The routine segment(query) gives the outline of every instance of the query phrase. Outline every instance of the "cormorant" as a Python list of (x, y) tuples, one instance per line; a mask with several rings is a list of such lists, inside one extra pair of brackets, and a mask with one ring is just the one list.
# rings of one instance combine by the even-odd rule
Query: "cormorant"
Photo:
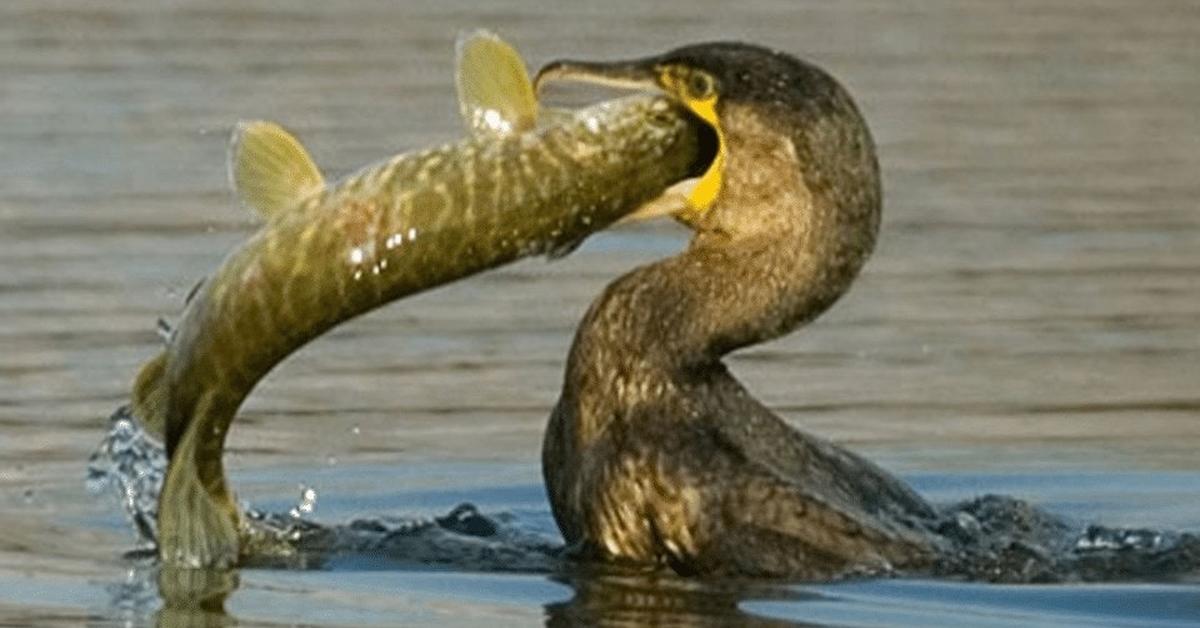
[(919, 524), (934, 516), (934, 510), (905, 484), (860, 456), (790, 426), (751, 396), (721, 362), (729, 352), (782, 336), (823, 313), (847, 290), (875, 245), (881, 210), (880, 174), (871, 133), (847, 91), (823, 69), (783, 53), (741, 43), (712, 43), (686, 46), (659, 56), (619, 62), (556, 61), (543, 68), (536, 81), (574, 80), (660, 90), (682, 103), (715, 130), (716, 156), (678, 216), (695, 231), (688, 248), (678, 255), (636, 269), (610, 284), (585, 315), (570, 350), (562, 393), (550, 419), (544, 443), (543, 470), (554, 515), (568, 545), (581, 556), (611, 561), (670, 567), (680, 574), (725, 574), (816, 579), (926, 567), (937, 553), (938, 539)]

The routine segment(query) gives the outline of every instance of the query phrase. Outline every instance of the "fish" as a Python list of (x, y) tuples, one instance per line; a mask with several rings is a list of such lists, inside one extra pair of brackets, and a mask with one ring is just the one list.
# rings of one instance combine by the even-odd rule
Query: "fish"
[(489, 32), (481, 31), (460, 38), (456, 81), (462, 117), (471, 133), (460, 141), (395, 156), (367, 166), (329, 185), (301, 143), (281, 126), (264, 120), (238, 123), (230, 145), (230, 177), (237, 200), (263, 218), (263, 226), (240, 245), (192, 292), (161, 353), (145, 363), (134, 382), (130, 409), (148, 431), (162, 437), (170, 460), (158, 504), (158, 554), (162, 564), (185, 568), (228, 568), (250, 553), (256, 541), (235, 499), (221, 460), (226, 437), (238, 409), (259, 381), (288, 355), (335, 326), (398, 299), (531, 255), (563, 255), (592, 233), (656, 201), (669, 187), (702, 173), (712, 153), (705, 126), (680, 107), (660, 96), (643, 95), (608, 101), (572, 112), (541, 110), (523, 61), (514, 48)]

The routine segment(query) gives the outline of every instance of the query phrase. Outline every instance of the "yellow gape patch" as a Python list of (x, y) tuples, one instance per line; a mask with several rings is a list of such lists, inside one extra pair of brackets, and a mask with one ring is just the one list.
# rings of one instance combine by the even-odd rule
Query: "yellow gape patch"
[(690, 205), (697, 213), (701, 213), (708, 209), (714, 202), (720, 190), (725, 161), (724, 140), (715, 109), (718, 95), (714, 94), (704, 99), (685, 99), (685, 103), (692, 112), (712, 126), (716, 133), (718, 142), (717, 154), (709, 168), (703, 175), (697, 184), (688, 200)]

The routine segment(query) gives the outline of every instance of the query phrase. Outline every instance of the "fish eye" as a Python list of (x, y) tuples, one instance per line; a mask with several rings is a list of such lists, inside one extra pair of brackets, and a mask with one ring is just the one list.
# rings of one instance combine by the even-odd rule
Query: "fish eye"
[(699, 72), (693, 72), (688, 79), (688, 89), (692, 98), (699, 99), (706, 99), (713, 95), (714, 89), (714, 83), (712, 77), (705, 73)]

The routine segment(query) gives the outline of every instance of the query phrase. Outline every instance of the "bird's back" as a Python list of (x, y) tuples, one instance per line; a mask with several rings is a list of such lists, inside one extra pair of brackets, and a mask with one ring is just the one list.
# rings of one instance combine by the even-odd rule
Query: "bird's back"
[(560, 403), (552, 418), (543, 455), (554, 513), (568, 542), (602, 559), (662, 564), (684, 574), (720, 574), (828, 579), (849, 573), (924, 566), (931, 557), (935, 540), (918, 526), (909, 525), (933, 514), (932, 509), (898, 480), (872, 464), (842, 448), (792, 428), (753, 399), (721, 367), (703, 381), (681, 382), (676, 394), (663, 395), (615, 421), (590, 439), (580, 441), (575, 428), (594, 404)]

